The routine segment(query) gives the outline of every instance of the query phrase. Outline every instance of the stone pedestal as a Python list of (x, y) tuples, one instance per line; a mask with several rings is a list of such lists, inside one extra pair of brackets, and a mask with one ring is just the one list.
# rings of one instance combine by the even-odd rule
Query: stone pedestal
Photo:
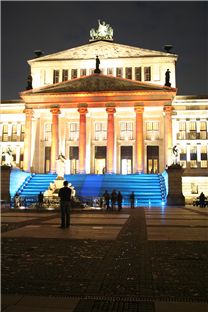
[(182, 168), (179, 164), (173, 164), (167, 168), (166, 171), (168, 174), (168, 188), (167, 205), (172, 206), (181, 206), (185, 205), (185, 198), (182, 192), (182, 175), (184, 170)]
[(1, 167), (1, 200), (10, 201), (10, 179), (11, 167), (9, 166), (4, 165), (2, 166)]

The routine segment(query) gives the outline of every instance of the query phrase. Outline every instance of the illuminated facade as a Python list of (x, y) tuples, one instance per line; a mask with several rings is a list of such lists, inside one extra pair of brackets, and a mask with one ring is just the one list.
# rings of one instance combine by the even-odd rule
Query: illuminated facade
[[(208, 150), (208, 97), (178, 96), (175, 81), (175, 66), (177, 59), (177, 55), (170, 53), (148, 50), (115, 43), (111, 40), (93, 40), (85, 45), (46, 56), (41, 56), (29, 61), (33, 83), (33, 89), (20, 93), (20, 101), (4, 101), (1, 105), (1, 112), (2, 116), (0, 125), (1, 145), (1, 164), (5, 163), (5, 153), (9, 147), (12, 151), (14, 165), (28, 172), (44, 173), (56, 171), (56, 163), (59, 153), (66, 157), (66, 173), (109, 173), (129, 174), (134, 173), (156, 173), (163, 172), (166, 166), (172, 164), (172, 146), (177, 145), (179, 152), (178, 160), (184, 167), (183, 187), (185, 196), (190, 196), (198, 191), (206, 191), (208, 184), (208, 163), (207, 158)], [(101, 74), (95, 74), (95, 58), (99, 56)], [(165, 72), (170, 69), (170, 77), (171, 87), (165, 86)]]

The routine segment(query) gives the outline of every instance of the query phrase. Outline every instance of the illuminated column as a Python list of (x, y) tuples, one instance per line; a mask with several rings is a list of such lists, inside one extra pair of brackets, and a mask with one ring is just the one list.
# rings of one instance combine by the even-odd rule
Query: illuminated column
[(117, 110), (113, 107), (107, 107), (106, 110), (108, 114), (108, 118), (107, 135), (107, 166), (106, 170), (108, 174), (114, 173), (114, 142), (115, 138), (114, 127), (114, 114), (116, 111)]
[(81, 106), (81, 104), (79, 108), (78, 109), (79, 114), (80, 112), (80, 116), (79, 135), (79, 172), (80, 174), (84, 174), (86, 171), (86, 114), (88, 111), (86, 106)]
[(143, 117), (144, 107), (141, 105), (137, 105), (139, 106), (135, 106), (136, 118), (136, 138), (135, 147), (136, 155), (135, 159), (136, 167), (136, 173), (140, 173), (144, 171), (144, 147), (143, 128)]
[(164, 124), (164, 148), (165, 158), (164, 156), (165, 161), (165, 165), (168, 165), (168, 167), (171, 163), (171, 155), (173, 146), (172, 145), (172, 111), (173, 109), (171, 105), (166, 105), (168, 106), (164, 106), (165, 117)]
[(24, 110), (25, 115), (26, 115), (25, 123), (25, 127), (24, 144), (24, 151), (23, 170), (29, 172), (30, 172), (31, 162), (31, 148), (32, 128), (32, 124), (33, 110), (28, 108)]
[(59, 120), (58, 116), (60, 113), (60, 111), (58, 107), (52, 107), (50, 111), (52, 114), (52, 127), (51, 150), (51, 170), (50, 168), (51, 173), (55, 173), (56, 171), (56, 161), (58, 157), (59, 151)]

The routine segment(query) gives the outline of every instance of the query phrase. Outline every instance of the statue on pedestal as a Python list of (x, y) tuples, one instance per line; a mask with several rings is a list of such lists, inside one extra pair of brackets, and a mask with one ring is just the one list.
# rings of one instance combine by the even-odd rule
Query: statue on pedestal
[(58, 159), (56, 161), (56, 172), (58, 176), (57, 179), (61, 179), (62, 180), (64, 179), (65, 169), (65, 162), (66, 160), (65, 155), (64, 157), (61, 153), (58, 157)]
[(171, 87), (170, 78), (170, 71), (168, 68), (165, 74), (165, 86)]

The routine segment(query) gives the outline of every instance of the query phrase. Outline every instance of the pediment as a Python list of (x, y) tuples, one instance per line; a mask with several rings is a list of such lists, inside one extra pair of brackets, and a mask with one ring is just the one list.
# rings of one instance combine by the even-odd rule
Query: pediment
[(28, 95), (29, 94), (37, 94), (60, 93), (65, 93), (86, 92), (90, 92), (113, 91), (143, 91), (149, 91), (154, 90), (163, 91), (168, 91), (172, 90), (171, 88), (158, 85), (155, 85), (151, 83), (146, 83), (138, 81), (134, 81), (127, 79), (119, 78), (115, 77), (111, 77), (99, 74), (92, 74), (94, 75), (87, 76), (80, 78), (43, 87), (26, 91)]
[(96, 55), (98, 55), (100, 59), (110, 59), (118, 58), (143, 57), (152, 56), (168, 57), (172, 57), (177, 58), (177, 55), (170, 53), (146, 49), (141, 48), (107, 41), (101, 40), (94, 42), (90, 43), (80, 46), (48, 55), (33, 59), (27, 62), (30, 64), (34, 62), (46, 61), (65, 60), (95, 59)]

